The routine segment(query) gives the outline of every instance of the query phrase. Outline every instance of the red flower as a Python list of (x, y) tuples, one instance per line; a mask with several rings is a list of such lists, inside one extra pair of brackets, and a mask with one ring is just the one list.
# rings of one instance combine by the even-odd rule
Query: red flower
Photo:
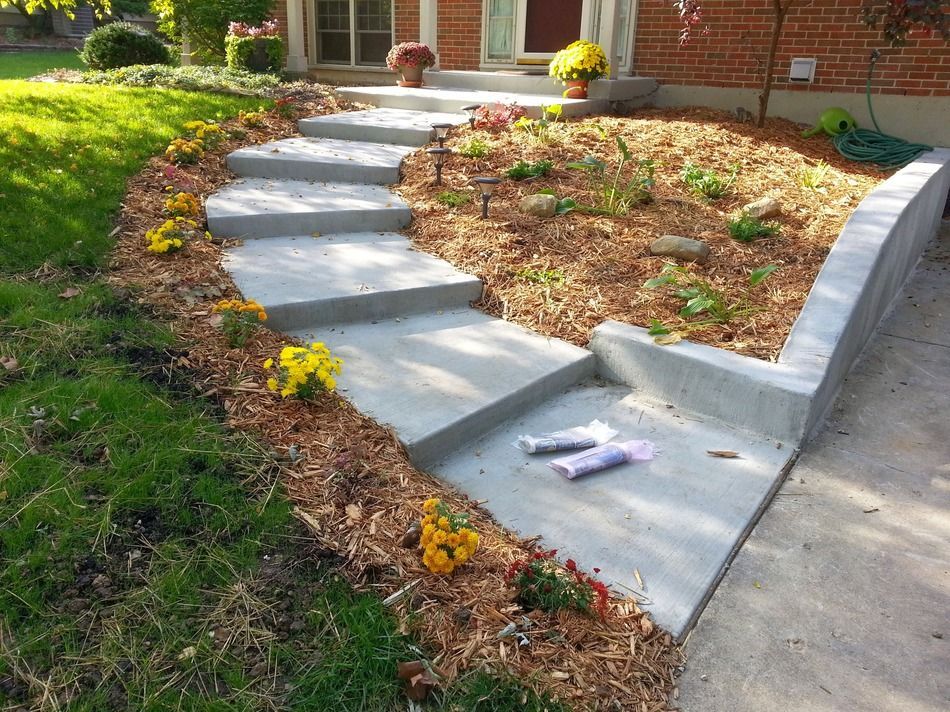
[(568, 559), (565, 564), (568, 571), (575, 572), (577, 569), (576, 562), (572, 559)]
[(600, 573), (601, 569), (596, 567), (594, 567), (593, 570), (594, 573)]

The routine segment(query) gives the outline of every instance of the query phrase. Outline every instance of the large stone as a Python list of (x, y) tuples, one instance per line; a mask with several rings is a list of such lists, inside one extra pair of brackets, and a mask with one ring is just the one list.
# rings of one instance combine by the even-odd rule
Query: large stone
[(537, 194), (524, 197), (519, 204), (519, 209), (523, 213), (540, 217), (551, 217), (555, 215), (558, 200), (555, 196), (547, 194)]
[(770, 197), (764, 197), (743, 207), (743, 211), (752, 216), (760, 220), (765, 220), (777, 217), (782, 213), (781, 203), (776, 198)]
[(700, 264), (705, 263), (710, 252), (709, 246), (702, 241), (674, 235), (664, 235), (653, 242), (650, 247), (651, 254), (657, 256), (667, 256), (682, 260), (696, 262)]

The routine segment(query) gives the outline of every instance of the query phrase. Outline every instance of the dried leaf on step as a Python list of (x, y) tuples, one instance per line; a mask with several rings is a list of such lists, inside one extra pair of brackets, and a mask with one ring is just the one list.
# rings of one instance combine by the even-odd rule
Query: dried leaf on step
[(729, 450), (707, 450), (707, 454), (714, 457), (725, 458), (735, 458), (739, 457), (739, 453), (735, 451)]
[(654, 338), (654, 342), (659, 345), (672, 345), (682, 341), (682, 336), (677, 333), (672, 333), (668, 334), (659, 335)]

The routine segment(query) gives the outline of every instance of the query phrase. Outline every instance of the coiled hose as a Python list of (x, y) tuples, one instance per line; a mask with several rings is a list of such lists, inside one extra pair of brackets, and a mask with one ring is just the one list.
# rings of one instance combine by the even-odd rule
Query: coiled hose
[(867, 102), (870, 115), (876, 131), (857, 128), (833, 137), (833, 143), (839, 153), (850, 160), (861, 162), (873, 162), (885, 168), (901, 167), (911, 162), (923, 153), (932, 150), (932, 146), (916, 143), (911, 143), (899, 138), (885, 134), (881, 131), (874, 114), (871, 99), (871, 82), (875, 65), (881, 54), (875, 49), (871, 54), (866, 89)]

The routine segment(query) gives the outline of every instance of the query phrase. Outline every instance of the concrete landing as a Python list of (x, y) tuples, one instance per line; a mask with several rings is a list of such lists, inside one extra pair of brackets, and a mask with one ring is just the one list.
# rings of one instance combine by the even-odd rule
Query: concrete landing
[(306, 340), (324, 341), (334, 354), (343, 358), (346, 364), (338, 382), (344, 395), (364, 413), (381, 423), (392, 426), (416, 465), (423, 467), (495, 427), (498, 422), (536, 404), (594, 373), (594, 355), (568, 343), (546, 338), (473, 309), (395, 318), (377, 323), (346, 324), (297, 331), (292, 334)]
[(537, 118), (541, 116), (541, 105), (562, 104), (564, 116), (581, 116), (608, 110), (608, 101), (596, 99), (565, 99), (559, 94), (545, 95), (439, 87), (406, 88), (395, 86), (365, 86), (361, 87), (343, 87), (336, 90), (339, 95), (352, 101), (371, 104), (381, 107), (436, 112), (460, 112), (463, 106), (474, 104), (516, 103), (525, 108), (529, 117)]
[(241, 292), (254, 298), (266, 308), (269, 328), (285, 331), (323, 324), (379, 319), (437, 309), (458, 309), (480, 298), (483, 284), (476, 277), (460, 272), (443, 260), (414, 250), (406, 237), (393, 233), (346, 233), (333, 235), (270, 238), (246, 240), (242, 245), (228, 250), (223, 261)]
[(307, 182), (301, 181), (258, 179), (243, 179), (226, 185), (207, 199), (206, 208), (209, 231), (216, 237), (267, 237), (318, 233), (325, 234), (346, 232), (395, 231), (409, 224), (411, 216), (409, 208), (401, 199), (382, 186)]
[[(601, 569), (600, 578), (621, 593), (635, 592), (658, 623), (678, 637), (688, 630), (734, 551), (758, 517), (793, 452), (776, 445), (664, 405), (638, 400), (629, 387), (595, 381), (573, 388), (506, 423), (488, 435), (459, 449), (454, 455), (429, 469), (476, 499), (487, 500), (485, 507), (505, 526), (524, 536), (543, 535), (543, 547), (557, 548), (561, 559), (574, 558), (584, 570)], [(596, 417), (620, 432), (615, 440), (649, 439), (661, 450), (653, 462), (627, 464), (570, 481), (546, 467), (554, 454), (527, 455), (511, 446), (519, 434), (537, 434), (588, 423)], [(741, 453), (736, 459), (710, 457), (706, 450), (731, 450)], [(635, 570), (639, 571), (643, 587), (637, 582)]]
[(379, 143), (310, 138), (291, 138), (243, 148), (228, 155), (228, 167), (239, 176), (314, 181), (331, 181), (345, 183), (391, 184), (399, 182), (399, 169), (404, 156), (411, 151), (410, 147)]
[(690, 637), (686, 672), (680, 679), (680, 707), (687, 712), (759, 712), (766, 709), (801, 712), (942, 712), (950, 707), (950, 546), (950, 436), (947, 417), (950, 405), (950, 225), (945, 224), (940, 242), (930, 249), (845, 384), (825, 428), (805, 449), (775, 500), (743, 547)]
[(331, 114), (301, 119), (298, 123), (299, 131), (306, 136), (388, 143), (416, 147), (424, 146), (434, 140), (433, 123), (445, 123), (459, 125), (467, 123), (467, 114), (454, 111), (450, 113), (428, 112), (403, 108), (379, 108), (377, 109)]

